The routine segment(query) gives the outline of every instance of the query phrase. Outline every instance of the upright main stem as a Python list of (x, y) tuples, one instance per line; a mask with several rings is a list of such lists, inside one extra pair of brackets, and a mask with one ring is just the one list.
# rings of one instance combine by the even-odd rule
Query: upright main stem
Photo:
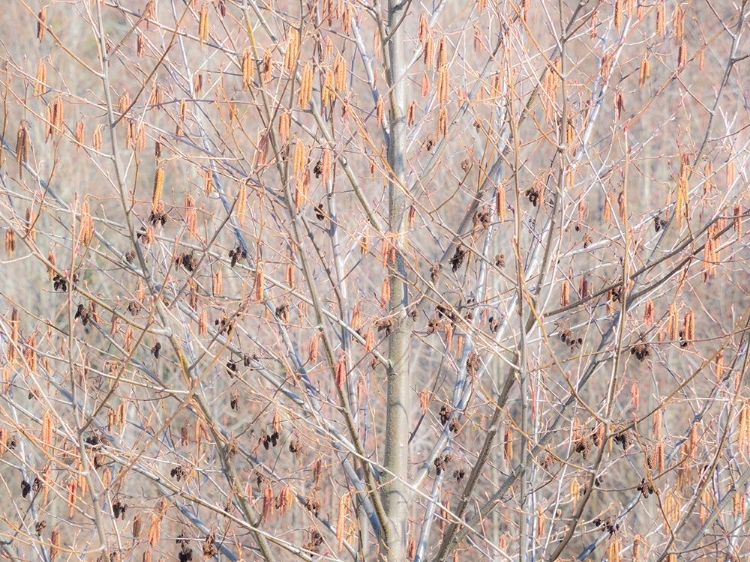
[(405, 106), (403, 32), (399, 25), (405, 5), (399, 0), (388, 0), (388, 26), (389, 40), (387, 46), (390, 110), (389, 118), (388, 163), (390, 167), (389, 186), (389, 222), (388, 229), (396, 248), (395, 263), (389, 263), (390, 298), (389, 311), (393, 326), (389, 341), (387, 384), (387, 402), (385, 447), (384, 504), (389, 530), (385, 534), (382, 556), (389, 562), (403, 562), (406, 558), (406, 529), (408, 514), (408, 440), (409, 436), (408, 415), (409, 392), (408, 353), (410, 338), (410, 328), (407, 321), (406, 308), (408, 302), (407, 285), (403, 254), (406, 242), (406, 198), (404, 189), (405, 171)]

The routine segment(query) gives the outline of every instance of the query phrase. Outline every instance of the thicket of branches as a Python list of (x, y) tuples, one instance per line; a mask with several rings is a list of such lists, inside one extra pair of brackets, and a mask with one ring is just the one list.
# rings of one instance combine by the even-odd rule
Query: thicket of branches
[(747, 555), (750, 404), (746, 383), (750, 313), (747, 220), (749, 144), (747, 2), (629, 0), (564, 2), (496, 0), (261, 2), (257, 0), (7, 0), (3, 6), (0, 221), (5, 241), (0, 288), (0, 557), (12, 560), (421, 560), (734, 560)]

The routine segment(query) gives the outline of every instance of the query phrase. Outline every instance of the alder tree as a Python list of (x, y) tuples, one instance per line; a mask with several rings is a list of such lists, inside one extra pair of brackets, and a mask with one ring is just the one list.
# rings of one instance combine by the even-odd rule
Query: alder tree
[(747, 220), (750, 147), (748, 1), (643, 0), (308, 1), (210, 0), (5, 0), (1, 28), (0, 225), (5, 249), (0, 258), (0, 559), (56, 561), (325, 560), (383, 561), (740, 560), (750, 554), (747, 509), (750, 474), (750, 393), (747, 382), (750, 312)]

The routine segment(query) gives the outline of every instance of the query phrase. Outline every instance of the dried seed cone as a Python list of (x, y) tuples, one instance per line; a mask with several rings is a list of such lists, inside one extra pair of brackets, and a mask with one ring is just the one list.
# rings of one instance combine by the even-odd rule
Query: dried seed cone
[(60, 542), (60, 535), (58, 530), (54, 529), (51, 534), (50, 541), (50, 558), (51, 562), (55, 562), (58, 557), (60, 549), (59, 550)]

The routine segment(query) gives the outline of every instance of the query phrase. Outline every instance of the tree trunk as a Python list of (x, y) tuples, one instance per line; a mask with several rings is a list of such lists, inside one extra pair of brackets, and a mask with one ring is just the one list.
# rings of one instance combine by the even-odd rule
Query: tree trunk
[(392, 172), (389, 181), (389, 233), (393, 238), (396, 247), (395, 263), (389, 262), (390, 294), (389, 313), (394, 325), (389, 340), (387, 383), (385, 462), (387, 473), (383, 475), (384, 489), (384, 505), (390, 528), (385, 532), (383, 554), (385, 560), (403, 562), (406, 558), (406, 526), (408, 515), (408, 489), (407, 484), (409, 428), (408, 423), (409, 378), (408, 365), (408, 354), (411, 330), (407, 320), (406, 307), (408, 300), (406, 276), (402, 251), (406, 244), (406, 199), (404, 191), (404, 158), (406, 129), (405, 114), (403, 31), (398, 25), (405, 5), (397, 0), (388, 0), (388, 31), (390, 38), (387, 47), (389, 68), (390, 104), (388, 150), (388, 162)]

